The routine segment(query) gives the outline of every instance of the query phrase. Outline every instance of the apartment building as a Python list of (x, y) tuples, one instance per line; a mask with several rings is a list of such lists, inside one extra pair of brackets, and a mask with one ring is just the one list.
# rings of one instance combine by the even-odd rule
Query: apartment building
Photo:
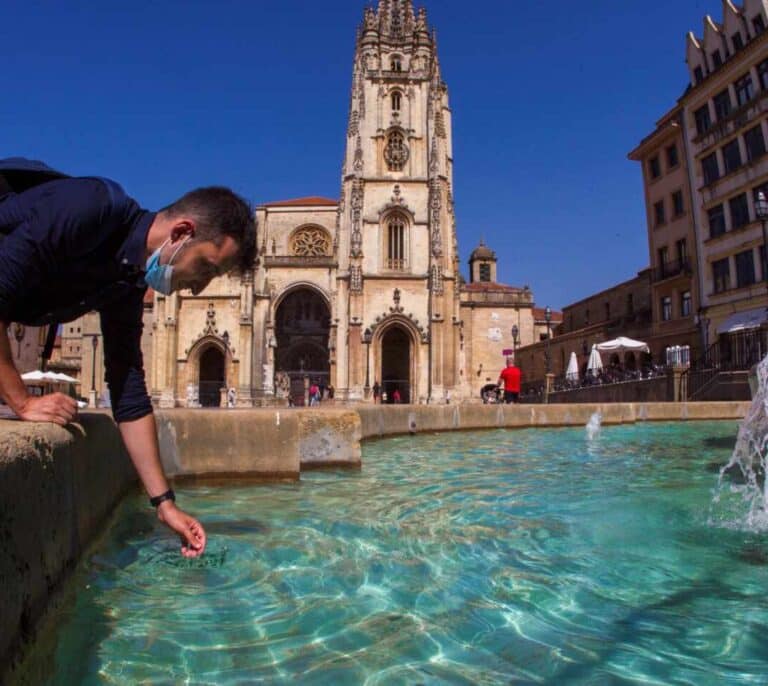
[(731, 334), (757, 328), (764, 322), (768, 299), (764, 236), (755, 205), (758, 191), (768, 191), (768, 157), (766, 151), (768, 96), (768, 0), (746, 0), (741, 8), (725, 0), (721, 24), (705, 17), (703, 39), (688, 34), (686, 59), (690, 73), (690, 85), (679, 101), (693, 203), (693, 219), (697, 235), (696, 250), (699, 296), (698, 322), (705, 345), (710, 345)]
[(678, 346), (690, 346), (697, 358), (702, 352), (703, 342), (697, 316), (700, 301), (695, 274), (697, 270), (696, 234), (692, 210), (694, 202), (691, 192), (682, 123), (683, 107), (676, 106), (659, 120), (654, 131), (648, 136), (629, 154), (629, 159), (640, 162), (643, 175), (650, 267), (650, 286), (651, 330), (647, 341), (655, 360), (665, 360), (667, 349)]

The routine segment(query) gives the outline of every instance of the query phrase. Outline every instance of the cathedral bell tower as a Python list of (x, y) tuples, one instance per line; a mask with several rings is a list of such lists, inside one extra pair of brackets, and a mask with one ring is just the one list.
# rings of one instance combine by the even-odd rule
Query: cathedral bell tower
[(380, 0), (377, 9), (367, 8), (357, 36), (344, 163), (335, 244), (339, 267), (338, 294), (337, 388), (351, 399), (367, 398), (376, 380), (391, 401), (395, 390), (403, 402), (439, 402), (462, 383), (458, 376), (459, 307), (458, 262), (452, 187), (453, 158), (451, 120), (447, 88), (442, 79), (434, 31), (430, 31), (425, 9), (415, 12), (411, 0)]

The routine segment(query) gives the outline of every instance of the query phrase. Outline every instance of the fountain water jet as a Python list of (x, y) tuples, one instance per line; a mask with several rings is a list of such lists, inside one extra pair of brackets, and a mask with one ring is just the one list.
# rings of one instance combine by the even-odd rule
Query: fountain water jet
[[(718, 482), (714, 493), (710, 523), (723, 525), (729, 528), (763, 531), (768, 530), (768, 484), (765, 479), (768, 448), (768, 355), (757, 366), (758, 387), (747, 415), (740, 425), (734, 450), (731, 459), (720, 471)], [(722, 511), (715, 516), (715, 508)]]

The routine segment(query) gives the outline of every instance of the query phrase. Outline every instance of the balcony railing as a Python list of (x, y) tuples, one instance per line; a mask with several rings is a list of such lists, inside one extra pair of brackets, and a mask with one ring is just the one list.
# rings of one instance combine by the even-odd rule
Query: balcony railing
[(330, 256), (269, 256), (264, 258), (264, 267), (312, 267), (335, 268), (338, 264), (334, 257)]
[(405, 259), (388, 258), (386, 261), (386, 269), (394, 271), (405, 271), (407, 267)]
[(692, 272), (690, 262), (687, 258), (666, 262), (655, 268), (653, 276), (654, 282), (662, 281), (682, 274), (687, 275), (691, 275)]

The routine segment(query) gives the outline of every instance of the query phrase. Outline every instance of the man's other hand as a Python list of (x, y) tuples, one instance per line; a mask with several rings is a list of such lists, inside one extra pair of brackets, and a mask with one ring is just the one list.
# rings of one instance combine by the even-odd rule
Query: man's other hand
[(65, 426), (76, 418), (78, 411), (76, 400), (59, 392), (39, 397), (31, 396), (26, 399), (16, 413), (23, 421), (52, 422), (61, 426)]
[(180, 551), (182, 556), (189, 558), (198, 557), (204, 553), (206, 542), (206, 535), (204, 529), (199, 521), (187, 514), (177, 507), (173, 501), (165, 500), (158, 508), (158, 518), (169, 528), (179, 534), (182, 545)]

